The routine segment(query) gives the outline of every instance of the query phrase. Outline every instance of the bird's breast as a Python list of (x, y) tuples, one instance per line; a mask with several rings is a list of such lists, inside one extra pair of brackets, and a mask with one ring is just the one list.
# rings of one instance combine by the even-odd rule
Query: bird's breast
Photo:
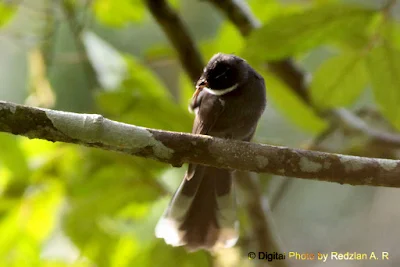
[(239, 97), (231, 96), (221, 96), (218, 100), (224, 109), (217, 120), (210, 135), (218, 136), (224, 138), (228, 138), (240, 140), (247, 140), (249, 135), (254, 133), (258, 122), (265, 108), (265, 95), (260, 94), (260, 95), (243, 96)]

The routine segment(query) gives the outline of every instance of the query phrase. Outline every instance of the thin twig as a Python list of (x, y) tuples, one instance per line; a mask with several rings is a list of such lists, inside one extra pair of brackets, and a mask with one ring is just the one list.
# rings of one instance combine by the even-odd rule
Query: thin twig
[(188, 30), (181, 19), (172, 7), (171, 8), (165, 0), (145, 0), (146, 3), (150, 12), (163, 30), (177, 52), (180, 62), (192, 81), (196, 82), (203, 71), (204, 63), (197, 47), (190, 35)]
[(400, 148), (400, 135), (392, 133), (386, 132), (381, 131), (370, 127), (367, 123), (360, 118), (349, 111), (345, 109), (341, 108), (342, 109), (337, 109), (333, 110), (331, 114), (335, 116), (344, 126), (349, 128), (354, 131), (361, 133), (369, 137), (373, 141), (378, 143), (383, 146), (386, 146), (390, 148)]

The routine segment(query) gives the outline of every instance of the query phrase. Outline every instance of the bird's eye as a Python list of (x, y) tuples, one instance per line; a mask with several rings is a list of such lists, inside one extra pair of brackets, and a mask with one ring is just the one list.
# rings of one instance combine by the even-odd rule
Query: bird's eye
[(220, 62), (220, 63), (215, 66), (214, 67), (209, 69), (209, 71), (206, 76), (209, 87), (214, 89), (224, 89), (229, 87), (233, 85), (236, 81), (235, 68), (231, 66), (228, 64), (224, 64)]
[(228, 68), (226, 69), (216, 76), (215, 75), (215, 79), (227, 79), (227, 73), (229, 72), (230, 68)]

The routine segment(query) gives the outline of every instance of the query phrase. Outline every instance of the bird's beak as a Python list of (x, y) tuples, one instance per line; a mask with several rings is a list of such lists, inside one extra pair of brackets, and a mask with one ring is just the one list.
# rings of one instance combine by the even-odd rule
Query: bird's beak
[(194, 93), (192, 98), (194, 101), (195, 104), (197, 102), (197, 98), (200, 93), (203, 89), (203, 88), (208, 86), (208, 85), (207, 81), (203, 78), (202, 78), (197, 82), (196, 86), (196, 90), (195, 93)]

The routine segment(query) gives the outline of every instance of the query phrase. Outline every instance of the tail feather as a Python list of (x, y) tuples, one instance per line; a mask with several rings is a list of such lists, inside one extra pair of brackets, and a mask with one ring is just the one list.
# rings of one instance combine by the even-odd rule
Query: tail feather
[(173, 197), (163, 216), (156, 227), (156, 236), (165, 239), (166, 243), (176, 246), (186, 245), (188, 249), (192, 251), (200, 249), (214, 250), (221, 247), (230, 247), (234, 245), (238, 238), (238, 223), (236, 217), (236, 207), (231, 172), (228, 170), (202, 166), (197, 166), (191, 165), (189, 169), (188, 173)]

